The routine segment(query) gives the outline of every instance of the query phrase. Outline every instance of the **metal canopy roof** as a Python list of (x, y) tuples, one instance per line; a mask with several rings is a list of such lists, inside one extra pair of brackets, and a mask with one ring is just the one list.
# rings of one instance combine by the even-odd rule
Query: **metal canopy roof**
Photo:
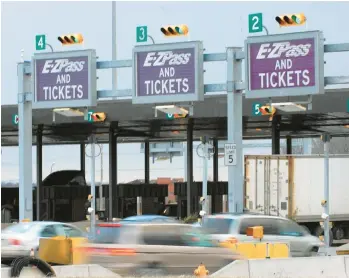
[[(98, 106), (92, 109), (96, 112), (107, 112), (107, 121), (103, 123), (89, 123), (84, 121), (82, 117), (66, 117), (56, 114), (54, 123), (52, 109), (33, 110), (33, 144), (37, 143), (35, 136), (39, 125), (43, 124), (43, 144), (47, 145), (64, 144), (73, 144), (85, 142), (91, 133), (96, 133), (98, 142), (105, 143), (109, 142), (109, 132), (110, 126), (116, 127), (116, 133), (118, 137), (118, 142), (141, 142), (147, 139), (151, 141), (186, 140), (186, 132), (189, 118), (181, 119), (167, 120), (165, 114), (159, 112), (157, 119), (152, 105), (133, 105), (130, 99), (110, 100), (99, 101)], [(313, 106), (311, 111), (295, 113), (285, 113), (278, 111), (281, 116), (281, 136), (290, 135), (294, 137), (311, 137), (318, 136), (325, 131), (337, 136), (349, 136), (349, 114), (346, 107), (349, 96), (349, 88), (326, 90), (326, 95), (313, 96)], [(217, 95), (205, 96), (205, 101), (194, 103), (194, 114), (193, 119), (194, 139), (198, 139), (202, 134), (226, 140), (227, 132), (227, 99), (226, 94)], [(271, 123), (268, 116), (252, 116), (254, 103), (266, 104), (268, 99), (244, 99), (243, 107), (244, 119), (243, 117), (244, 139), (271, 138)], [(18, 146), (18, 127), (12, 123), (12, 116), (18, 112), (17, 105), (6, 105), (1, 108), (2, 124), (2, 135), (1, 142), (2, 146)], [(286, 97), (281, 98), (273, 98), (273, 103), (280, 102), (307, 101), (304, 97)]]

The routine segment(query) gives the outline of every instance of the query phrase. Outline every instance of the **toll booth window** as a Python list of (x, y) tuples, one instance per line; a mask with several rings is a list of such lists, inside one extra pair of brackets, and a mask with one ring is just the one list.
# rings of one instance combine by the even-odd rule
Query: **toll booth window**
[(52, 225), (48, 225), (50, 226), (46, 226), (41, 232), (41, 237), (46, 237), (48, 238), (58, 236), (57, 232), (54, 226)]
[(202, 227), (210, 233), (213, 234), (229, 234), (230, 232), (231, 227), (234, 221), (235, 220), (227, 218), (209, 217), (207, 218), (205, 217), (202, 223)]
[(66, 236), (69, 237), (83, 237), (83, 235), (81, 231), (72, 227), (67, 225), (63, 225), (63, 228)]

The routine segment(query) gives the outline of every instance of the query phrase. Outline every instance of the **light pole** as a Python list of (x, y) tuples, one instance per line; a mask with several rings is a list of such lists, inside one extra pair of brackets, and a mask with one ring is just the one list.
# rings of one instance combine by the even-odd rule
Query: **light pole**
[(51, 174), (53, 170), (53, 166), (55, 165), (55, 162), (54, 161), (51, 165), (50, 172)]

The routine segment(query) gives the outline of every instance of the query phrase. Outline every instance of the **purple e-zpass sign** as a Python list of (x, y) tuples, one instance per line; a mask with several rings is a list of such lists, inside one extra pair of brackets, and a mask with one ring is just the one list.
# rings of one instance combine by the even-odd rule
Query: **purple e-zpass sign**
[(95, 66), (91, 65), (93, 54), (91, 51), (74, 51), (72, 52), (50, 53), (50, 58), (47, 54), (42, 57), (35, 56), (34, 59), (35, 77), (34, 86), (36, 108), (80, 107), (85, 106), (92, 106), (93, 102), (96, 98), (95, 80), (91, 80), (93, 75), (95, 77)]
[(200, 49), (200, 44), (189, 42), (191, 43), (168, 44), (156, 46), (146, 46), (136, 47), (134, 51), (134, 92), (133, 103), (154, 103), (178, 101), (199, 100), (199, 87), (201, 88), (199, 77), (200, 73), (202, 76), (202, 67), (200, 64), (200, 59), (198, 53)]
[(246, 48), (248, 52), (247, 67), (247, 71), (248, 89), (245, 96), (252, 98), (257, 97), (288, 96), (317, 94), (321, 92), (321, 86), (323, 87), (323, 72), (323, 63), (321, 65), (321, 60), (323, 61), (323, 50), (321, 51), (318, 32), (307, 32), (303, 33), (295, 33), (284, 35), (267, 36), (254, 38), (254, 37), (248, 39)]

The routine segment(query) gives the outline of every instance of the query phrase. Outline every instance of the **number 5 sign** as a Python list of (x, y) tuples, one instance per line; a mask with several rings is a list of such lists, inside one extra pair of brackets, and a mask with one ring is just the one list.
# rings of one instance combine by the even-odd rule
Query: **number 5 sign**
[(259, 103), (254, 103), (252, 106), (252, 113), (254, 116), (258, 116), (261, 115), (260, 109), (262, 105)]
[(258, 13), (254, 14), (249, 14), (248, 17), (249, 33), (253, 33), (262, 32), (263, 30), (262, 13)]
[(236, 166), (237, 164), (236, 148), (236, 144), (230, 143), (226, 143), (224, 146), (224, 156), (225, 166)]

